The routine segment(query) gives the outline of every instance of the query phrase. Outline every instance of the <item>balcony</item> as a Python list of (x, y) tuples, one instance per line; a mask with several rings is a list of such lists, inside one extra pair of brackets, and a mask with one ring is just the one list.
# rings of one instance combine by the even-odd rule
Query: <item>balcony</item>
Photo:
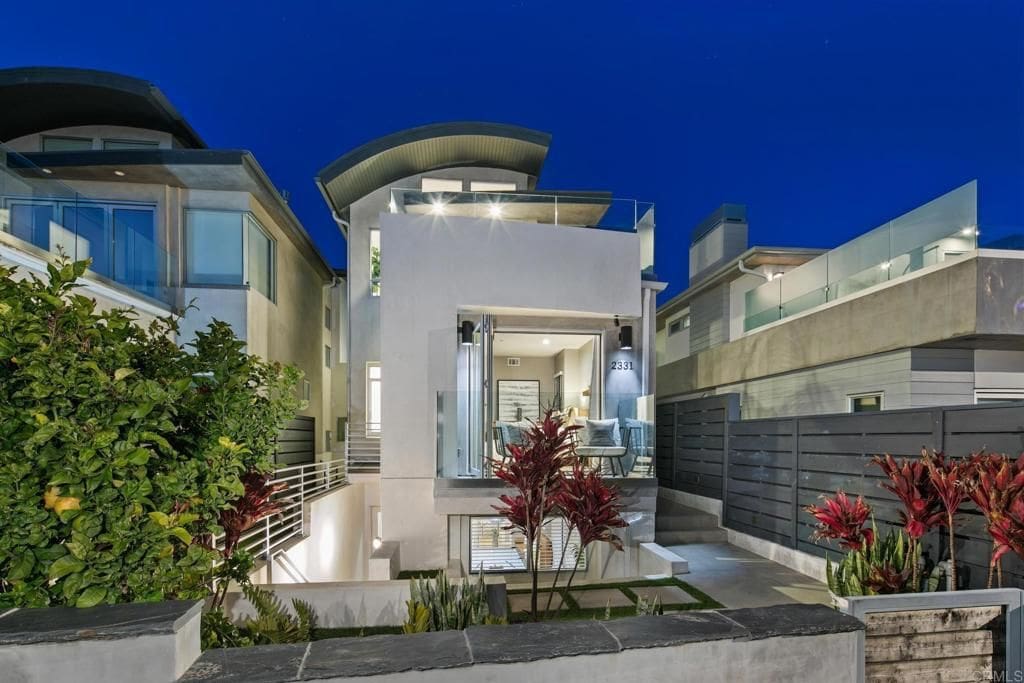
[[(449, 391), (437, 393), (436, 431), (437, 477), (447, 479), (492, 479), (496, 468), (508, 454), (507, 446), (523, 443), (523, 432), (550, 407), (555, 407), (562, 420), (582, 426), (574, 435), (574, 455), (590, 467), (599, 468), (608, 476), (615, 478), (651, 478), (655, 477), (653, 397), (636, 394), (605, 394), (600, 397), (535, 393), (530, 395), (498, 397), (493, 409), (496, 418), (485, 431), (481, 393)], [(588, 420), (610, 427), (610, 444), (604, 441), (598, 442), (595, 432), (588, 428)]]
[(921, 269), (947, 260), (961, 257), (977, 248), (979, 231), (977, 225), (977, 189), (975, 181), (960, 187), (800, 266), (747, 292), (744, 325), (746, 332), (842, 298), (876, 285), (903, 277)]
[(158, 244), (156, 225), (156, 207), (150, 204), (109, 201), (86, 197), (60, 182), (48, 177), (47, 170), (33, 166), (21, 155), (0, 147), (0, 243), (39, 257), (63, 255), (74, 260), (92, 259), (89, 274), (142, 295), (165, 302), (170, 300), (167, 284), (168, 252)]
[(508, 221), (615, 231), (638, 234), (641, 253), (641, 268), (644, 273), (653, 274), (655, 217), (654, 204), (630, 199), (613, 198), (610, 194), (601, 192), (435, 192), (412, 189), (392, 189), (388, 208), (391, 213), (461, 217), (495, 221)]

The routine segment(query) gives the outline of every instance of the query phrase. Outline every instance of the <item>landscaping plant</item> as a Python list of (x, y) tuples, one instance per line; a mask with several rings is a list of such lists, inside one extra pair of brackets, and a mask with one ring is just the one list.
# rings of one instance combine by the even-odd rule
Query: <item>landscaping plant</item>
[(403, 632), (410, 633), (429, 631), (462, 630), (472, 625), (504, 623), (504, 619), (490, 615), (483, 572), (481, 569), (475, 584), (464, 579), (457, 585), (452, 583), (445, 572), (438, 572), (436, 578), (411, 579), (411, 598), (407, 603), (409, 618), (403, 626)]
[(928, 470), (930, 483), (936, 495), (941, 501), (946, 515), (943, 524), (948, 529), (949, 547), (949, 559), (950, 589), (954, 591), (958, 589), (958, 580), (955, 549), (955, 517), (960, 507), (967, 497), (968, 484), (967, 480), (970, 474), (970, 468), (967, 462), (952, 458), (948, 459), (940, 452), (933, 451), (929, 453), (926, 449), (922, 449), (922, 457)]
[(298, 371), (248, 355), (227, 324), (216, 322), (196, 336), (189, 353), (173, 341), (178, 321), (167, 317), (142, 328), (131, 310), (98, 311), (94, 300), (77, 294), (75, 282), (86, 271), (88, 261), (48, 265), (49, 280), (16, 279), (13, 268), (0, 267), (0, 510), (0, 604), (16, 606), (74, 605), (86, 607), (102, 603), (203, 598), (209, 593), (219, 555), (211, 540), (222, 532), (222, 513), (245, 495), (248, 474), (268, 472), (278, 430), (300, 407), (296, 391)]
[[(993, 540), (993, 545), (987, 577), (986, 588), (992, 588), (994, 573), (998, 573), (1000, 588), (1002, 584), (1001, 557), (1013, 549), (1017, 529), (1022, 530), (1020, 540), (1024, 540), (1024, 526), (1015, 522), (1015, 517), (1023, 520), (1024, 503), (1017, 508), (1016, 504), (1024, 493), (1024, 454), (1015, 461), (1003, 454), (997, 454), (980, 452), (971, 454), (968, 460), (969, 471), (967, 493), (986, 520), (986, 527)], [(1024, 542), (1019, 547), (1024, 548)]]

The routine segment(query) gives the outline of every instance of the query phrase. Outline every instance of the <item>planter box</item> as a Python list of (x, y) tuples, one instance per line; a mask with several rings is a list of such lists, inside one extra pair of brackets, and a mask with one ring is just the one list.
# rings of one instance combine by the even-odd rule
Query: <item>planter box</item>
[(866, 625), (863, 681), (938, 680), (1022, 680), (1022, 628), (1024, 624), (1024, 591), (1018, 588), (834, 598), (837, 609), (863, 621)]

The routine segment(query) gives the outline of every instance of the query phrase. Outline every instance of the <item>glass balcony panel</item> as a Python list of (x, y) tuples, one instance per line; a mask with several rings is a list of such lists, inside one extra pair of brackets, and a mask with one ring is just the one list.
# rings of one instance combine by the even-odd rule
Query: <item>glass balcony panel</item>
[(822, 304), (827, 301), (828, 269), (828, 262), (826, 256), (822, 255), (792, 270), (779, 278), (781, 289), (782, 317), (793, 315)]
[(765, 283), (745, 293), (745, 309), (744, 330), (748, 331), (780, 319), (782, 302), (781, 295), (782, 282), (787, 275)]

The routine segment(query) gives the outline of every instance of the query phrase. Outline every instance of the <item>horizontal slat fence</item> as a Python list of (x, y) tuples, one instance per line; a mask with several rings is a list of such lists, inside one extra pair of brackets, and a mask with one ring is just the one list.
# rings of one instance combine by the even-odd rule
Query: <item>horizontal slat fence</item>
[[(953, 456), (963, 456), (980, 449), (1017, 455), (1024, 451), (1024, 403), (990, 406), (960, 406), (865, 413), (740, 420), (738, 394), (726, 394), (707, 398), (659, 403), (657, 413), (657, 474), (661, 486), (723, 500), (723, 522), (726, 527), (815, 555), (838, 554), (833, 546), (811, 542), (812, 520), (801, 508), (840, 488), (853, 495), (862, 495), (871, 504), (880, 534), (899, 523), (899, 501), (879, 486), (884, 477), (880, 469), (870, 464), (873, 455), (887, 453), (897, 457), (918, 457), (922, 447), (940, 449)], [(972, 587), (984, 587), (991, 542), (981, 517), (970, 503), (958, 517), (957, 554), (962, 576)], [(1024, 587), (1024, 564), (1017, 557), (1004, 557), (1004, 585)], [(925, 538), (924, 551), (932, 561), (946, 558), (948, 541), (944, 532), (936, 532)]]
[(315, 418), (307, 416), (296, 416), (285, 424), (284, 429), (278, 434), (275, 456), (275, 466), (285, 466), (312, 463), (315, 459)]

